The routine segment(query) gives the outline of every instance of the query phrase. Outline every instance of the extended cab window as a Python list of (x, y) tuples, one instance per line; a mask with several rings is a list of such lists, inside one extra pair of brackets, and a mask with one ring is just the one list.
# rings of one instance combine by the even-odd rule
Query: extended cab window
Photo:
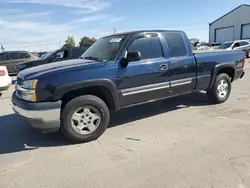
[(177, 33), (166, 33), (163, 35), (167, 43), (170, 56), (171, 57), (178, 57), (187, 55), (187, 51), (182, 35)]
[(158, 36), (149, 36), (151, 37), (146, 36), (142, 36), (134, 40), (133, 42), (128, 49), (129, 52), (138, 51), (141, 53), (141, 59), (145, 59), (162, 58), (163, 56), (162, 47), (159, 39)]
[(23, 57), (26, 58), (30, 58), (30, 55), (27, 53), (22, 53)]

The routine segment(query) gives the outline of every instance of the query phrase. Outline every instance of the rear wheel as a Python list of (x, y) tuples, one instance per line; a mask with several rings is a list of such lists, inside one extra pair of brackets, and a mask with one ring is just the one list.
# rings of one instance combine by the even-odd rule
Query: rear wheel
[(226, 101), (230, 95), (231, 91), (231, 81), (230, 77), (227, 74), (223, 73), (218, 75), (217, 76), (214, 83), (212, 88), (209, 90), (207, 92), (208, 99), (213, 103), (216, 104), (222, 103)]
[(107, 106), (104, 101), (97, 97), (92, 95), (84, 95), (86, 96), (81, 96), (74, 99), (68, 102), (64, 108), (62, 112), (61, 119), (61, 125), (62, 131), (67, 138), (71, 141), (75, 143), (88, 142), (96, 139), (102, 135), (105, 131), (109, 123), (110, 116), (109, 114), (109, 110)]

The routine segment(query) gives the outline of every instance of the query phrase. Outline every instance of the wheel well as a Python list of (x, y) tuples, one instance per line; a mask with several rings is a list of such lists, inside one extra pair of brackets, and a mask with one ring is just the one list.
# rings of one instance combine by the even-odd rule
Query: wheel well
[(231, 82), (233, 82), (234, 78), (235, 71), (234, 70), (232, 67), (226, 67), (221, 69), (220, 69), (217, 74), (218, 75), (222, 73), (226, 73), (231, 79)]
[(62, 101), (62, 110), (66, 104), (71, 100), (82, 95), (93, 95), (98, 97), (104, 101), (110, 110), (115, 110), (115, 104), (112, 96), (110, 92), (104, 87), (97, 86), (93, 86), (93, 87), (82, 88), (71, 91), (68, 92), (63, 95), (61, 99)]

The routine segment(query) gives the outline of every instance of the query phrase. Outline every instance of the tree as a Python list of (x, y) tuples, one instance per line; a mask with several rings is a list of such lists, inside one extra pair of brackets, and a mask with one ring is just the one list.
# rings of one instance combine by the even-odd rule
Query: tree
[(201, 41), (197, 38), (190, 38), (189, 40), (192, 45), (195, 46)]
[(70, 36), (68, 36), (67, 41), (66, 39), (64, 46), (63, 44), (63, 48), (72, 48), (76, 47), (74, 38)]
[(81, 38), (79, 43), (80, 47), (90, 47), (94, 42), (95, 44), (96, 40), (95, 38), (90, 38), (85, 36)]

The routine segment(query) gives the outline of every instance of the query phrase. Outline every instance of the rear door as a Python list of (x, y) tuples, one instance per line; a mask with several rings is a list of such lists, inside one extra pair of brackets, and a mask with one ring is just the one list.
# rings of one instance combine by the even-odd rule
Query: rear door
[(196, 79), (196, 62), (194, 57), (192, 53), (188, 52), (188, 49), (186, 45), (185, 46), (184, 38), (183, 34), (179, 33), (165, 33), (164, 32), (163, 37), (166, 41), (168, 50), (168, 57), (170, 81), (170, 94), (173, 95), (177, 95), (187, 93), (193, 91), (195, 87)]
[(157, 99), (167, 97), (169, 94), (169, 76), (167, 71), (168, 69), (168, 63), (164, 57), (164, 53), (162, 47), (161, 40), (156, 33), (149, 33), (137, 35), (130, 41), (126, 50), (129, 52), (139, 51), (141, 54), (141, 61), (129, 62), (128, 66), (124, 68), (118, 66), (117, 77), (117, 86), (121, 93), (120, 100), (121, 106), (125, 106)]
[(9, 54), (8, 69), (9, 73), (14, 73), (16, 72), (15, 67), (18, 63), (26, 62), (25, 61), (25, 57), (23, 57), (23, 55), (19, 52), (10, 52)]

